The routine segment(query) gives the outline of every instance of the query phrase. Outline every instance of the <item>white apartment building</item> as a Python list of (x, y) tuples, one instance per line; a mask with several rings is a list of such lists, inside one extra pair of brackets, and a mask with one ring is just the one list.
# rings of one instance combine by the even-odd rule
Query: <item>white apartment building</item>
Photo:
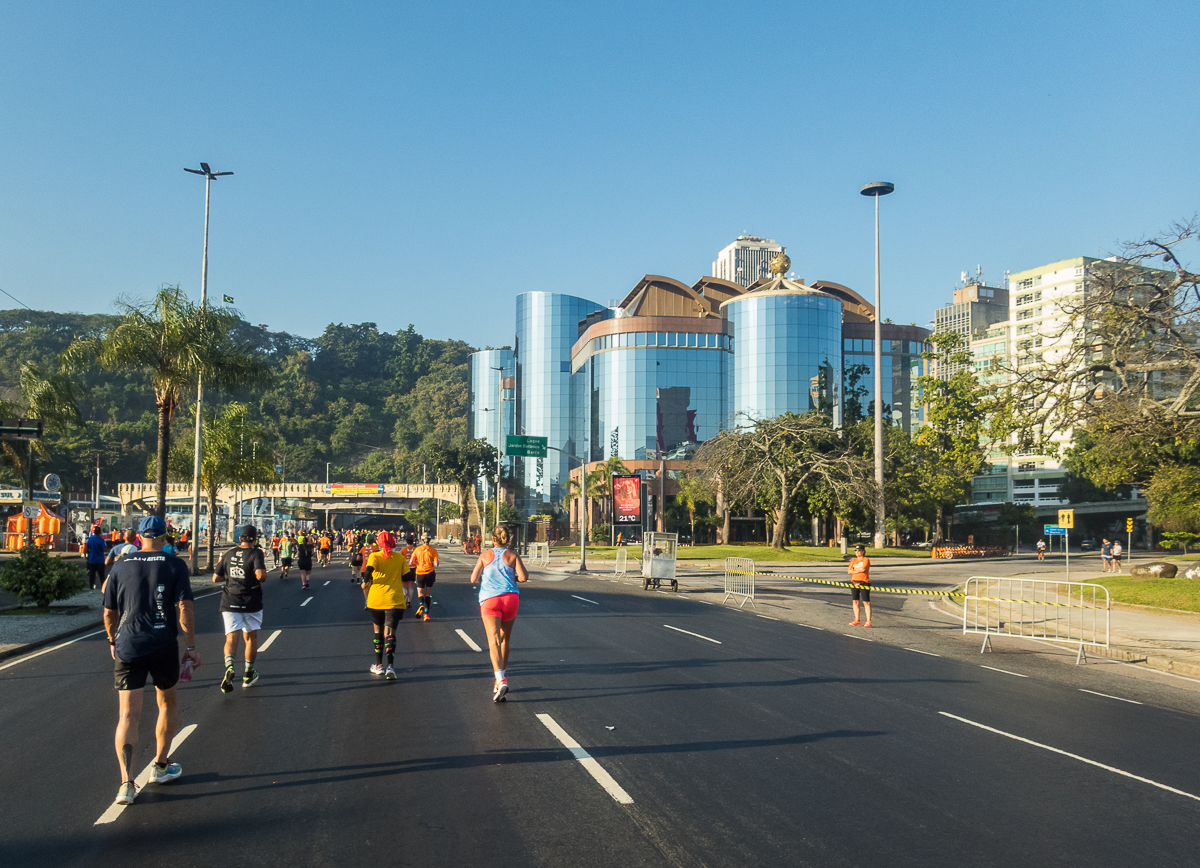
[[(1089, 267), (1098, 260), (1092, 257), (1074, 257), (1012, 274), (1008, 284), (1008, 320), (996, 324), (971, 342), (974, 364), (982, 382), (995, 382), (1002, 374), (989, 372), (1002, 365), (1024, 368), (1055, 360), (1056, 348), (1074, 343), (1076, 335), (1063, 332), (1066, 322), (1061, 309), (1062, 302), (1085, 293)], [(1066, 473), (1060, 457), (1020, 453), (1010, 456), (993, 449), (983, 473), (975, 478), (972, 487), (972, 503), (976, 505), (1009, 501), (1046, 507), (1064, 504), (1059, 492)], [(1071, 431), (1055, 435), (1054, 440), (1064, 446), (1070, 444)]]
[(737, 283), (745, 287), (749, 286), (759, 279), (773, 277), (768, 268), (771, 258), (785, 250), (775, 240), (742, 234), (733, 242), (721, 250), (712, 266), (712, 276)]

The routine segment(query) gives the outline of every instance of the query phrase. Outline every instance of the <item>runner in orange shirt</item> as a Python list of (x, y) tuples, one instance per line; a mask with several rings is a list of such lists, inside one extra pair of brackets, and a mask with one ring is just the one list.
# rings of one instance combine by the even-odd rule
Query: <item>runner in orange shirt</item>
[(429, 543), (431, 537), (427, 534), (422, 545), (416, 548), (413, 554), (413, 559), (415, 564), (417, 592), (420, 602), (416, 615), (420, 620), (427, 621), (431, 618), (430, 611), (432, 603), (430, 590), (436, 579), (436, 568), (438, 564), (438, 553)]
[(414, 534), (410, 533), (405, 536), (406, 545), (398, 550), (408, 564), (410, 568), (404, 575), (402, 580), (403, 590), (406, 605), (411, 605), (416, 574), (415, 570), (416, 564), (414, 555), (416, 548)]
[[(865, 555), (865, 548), (862, 544), (855, 546), (855, 557), (849, 561), (847, 571), (854, 586), (852, 590), (852, 600), (854, 619), (849, 624), (853, 626), (861, 625), (867, 627), (872, 627), (871, 618), (869, 577), (870, 561)], [(865, 610), (866, 622), (861, 621), (859, 617), (859, 605), (860, 595)]]

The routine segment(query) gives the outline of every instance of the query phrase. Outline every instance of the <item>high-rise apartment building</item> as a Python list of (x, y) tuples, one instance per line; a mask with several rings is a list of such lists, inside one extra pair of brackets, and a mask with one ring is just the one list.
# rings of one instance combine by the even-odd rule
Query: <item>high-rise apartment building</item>
[[(935, 333), (955, 332), (963, 338), (962, 348), (967, 349), (973, 340), (981, 337), (996, 324), (1007, 321), (1009, 314), (1009, 289), (984, 285), (981, 279), (969, 277), (963, 272), (963, 285), (954, 289), (952, 303), (936, 309), (934, 319)], [(935, 373), (939, 379), (947, 380), (965, 366), (962, 365), (937, 363)]]
[(773, 257), (785, 249), (774, 240), (747, 235), (741, 235), (733, 242), (720, 251), (712, 267), (712, 276), (748, 287), (758, 280), (773, 277), (768, 266)]

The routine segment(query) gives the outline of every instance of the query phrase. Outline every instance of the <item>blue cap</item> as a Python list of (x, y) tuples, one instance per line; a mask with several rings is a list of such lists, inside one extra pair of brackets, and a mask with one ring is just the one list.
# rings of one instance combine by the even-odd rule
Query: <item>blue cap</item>
[(145, 537), (158, 537), (166, 534), (166, 525), (164, 520), (161, 516), (155, 515), (145, 517), (140, 523), (138, 530), (139, 534)]

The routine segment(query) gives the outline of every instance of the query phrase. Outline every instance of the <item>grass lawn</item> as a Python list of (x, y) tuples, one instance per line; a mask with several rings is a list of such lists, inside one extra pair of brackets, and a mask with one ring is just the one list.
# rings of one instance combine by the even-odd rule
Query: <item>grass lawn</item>
[[(705, 560), (722, 561), (728, 557), (747, 557), (761, 563), (774, 562), (840, 562), (844, 559), (839, 548), (796, 546), (782, 552), (776, 551), (767, 546), (714, 545), (710, 546), (680, 546), (677, 558), (684, 560)], [(924, 551), (888, 548), (876, 550), (872, 548), (867, 551), (868, 557), (902, 557), (930, 559), (930, 554)], [(587, 558), (615, 559), (617, 547), (600, 546), (594, 547), (587, 547)], [(555, 547), (551, 549), (552, 555), (562, 557), (578, 556), (579, 548)], [(628, 557), (632, 559), (640, 559), (641, 551), (639, 547), (627, 547)]]
[(1090, 581), (1108, 588), (1112, 601), (1141, 605), (1145, 605), (1200, 613), (1200, 580), (1182, 579), (1139, 579), (1124, 575), (1099, 577)]

